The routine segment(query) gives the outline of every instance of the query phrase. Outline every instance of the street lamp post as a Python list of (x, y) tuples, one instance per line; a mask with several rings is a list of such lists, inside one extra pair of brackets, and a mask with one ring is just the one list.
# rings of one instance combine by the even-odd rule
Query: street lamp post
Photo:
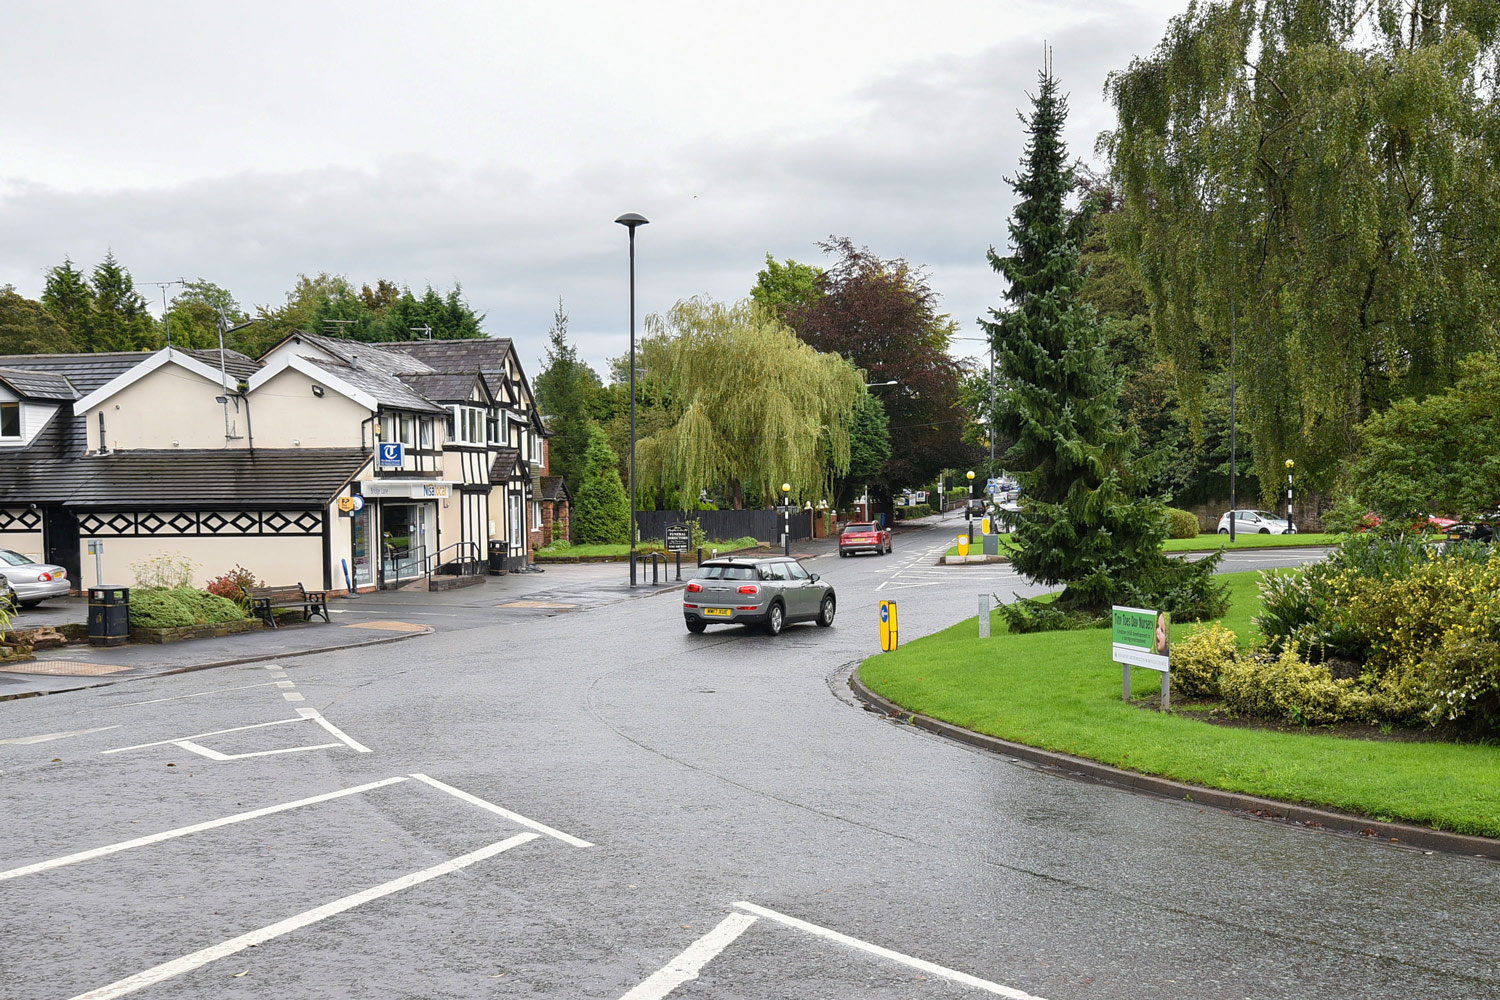
[(634, 324), (635, 310), (634, 243), (636, 228), (649, 222), (638, 213), (626, 213), (615, 219), (616, 223), (626, 226), (629, 232), (629, 285), (630, 307), (629, 389), (630, 397), (630, 518), (629, 527), (630, 558), (629, 585), (635, 587), (637, 580), (636, 553), (637, 537), (636, 514), (637, 495), (636, 488), (636, 399), (635, 328)]

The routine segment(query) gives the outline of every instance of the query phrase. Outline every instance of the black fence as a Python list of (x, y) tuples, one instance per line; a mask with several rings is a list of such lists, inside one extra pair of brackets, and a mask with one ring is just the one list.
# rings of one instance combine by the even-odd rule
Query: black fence
[[(683, 511), (637, 511), (637, 523), (641, 540), (663, 541), (666, 525), (698, 521), (709, 539), (725, 540), (747, 536), (752, 536), (763, 542), (773, 543), (780, 540), (783, 527), (783, 515), (780, 510), (747, 510), (692, 511), (685, 517)], [(812, 538), (814, 511), (794, 510), (790, 517), (790, 534), (793, 541)]]

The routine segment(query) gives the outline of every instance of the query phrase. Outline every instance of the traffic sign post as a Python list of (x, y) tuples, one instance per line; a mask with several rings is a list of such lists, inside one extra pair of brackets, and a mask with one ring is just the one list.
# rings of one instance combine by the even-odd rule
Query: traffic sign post
[(894, 651), (898, 646), (898, 628), (897, 605), (895, 601), (881, 601), (879, 612), (879, 620), (882, 651)]

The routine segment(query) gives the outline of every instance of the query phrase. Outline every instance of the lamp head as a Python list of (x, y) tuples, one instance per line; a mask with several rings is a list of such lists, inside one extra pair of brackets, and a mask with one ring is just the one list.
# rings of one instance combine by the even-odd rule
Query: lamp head
[(975, 478), (975, 473), (972, 471), (968, 471), (966, 475), (967, 479), (971, 481)]
[(616, 223), (626, 226), (629, 230), (632, 236), (635, 230), (638, 226), (648, 224), (648, 220), (637, 213), (625, 213), (615, 220)]
[(1294, 467), (1294, 460), (1288, 458), (1285, 462), (1285, 466), (1290, 472)]
[(783, 494), (789, 494), (791, 487), (789, 483), (783, 483), (781, 487)]

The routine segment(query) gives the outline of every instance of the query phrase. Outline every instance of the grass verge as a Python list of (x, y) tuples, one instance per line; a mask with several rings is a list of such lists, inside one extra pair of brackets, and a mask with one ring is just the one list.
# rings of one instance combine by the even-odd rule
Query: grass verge
[[(628, 543), (612, 544), (571, 544), (560, 546), (550, 546), (536, 550), (536, 557), (575, 559), (611, 558), (628, 560), (630, 547)], [(717, 548), (722, 554), (760, 546), (759, 540), (752, 536), (745, 536), (740, 538), (728, 540), (711, 540), (704, 544), (705, 556), (711, 548)], [(665, 552), (664, 544), (655, 541), (637, 544), (637, 553)]]
[[(1207, 534), (1190, 539), (1166, 539), (1162, 547), (1164, 552), (1175, 553), (1202, 551), (1212, 551), (1222, 548), (1234, 550), (1318, 546), (1330, 546), (1338, 544), (1346, 536), (1329, 533), (1306, 533), (1293, 535), (1237, 535), (1234, 543), (1230, 543), (1227, 535), (1223, 536)], [(1001, 534), (1000, 555), (1007, 555), (1010, 536)], [(977, 535), (975, 543), (968, 552), (973, 555), (982, 550), (982, 543)], [(949, 548), (946, 555), (955, 556), (960, 554), (957, 545)]]
[[(1121, 698), (1121, 667), (1111, 662), (1109, 630), (1012, 635), (996, 613), (990, 639), (979, 639), (974, 618), (863, 662), (859, 674), (865, 686), (909, 710), (996, 737), (1193, 784), (1349, 812), (1380, 820), (1411, 822), (1467, 834), (1500, 838), (1500, 746), (1347, 739), (1314, 729), (1292, 733), (1223, 726), (1125, 704)], [(1256, 607), (1256, 572), (1223, 576), (1231, 588), (1231, 608), (1222, 621), (1242, 637), (1250, 635)], [(1159, 674), (1139, 668), (1133, 671), (1133, 698), (1159, 691)], [(1174, 637), (1193, 626), (1173, 626)]]

